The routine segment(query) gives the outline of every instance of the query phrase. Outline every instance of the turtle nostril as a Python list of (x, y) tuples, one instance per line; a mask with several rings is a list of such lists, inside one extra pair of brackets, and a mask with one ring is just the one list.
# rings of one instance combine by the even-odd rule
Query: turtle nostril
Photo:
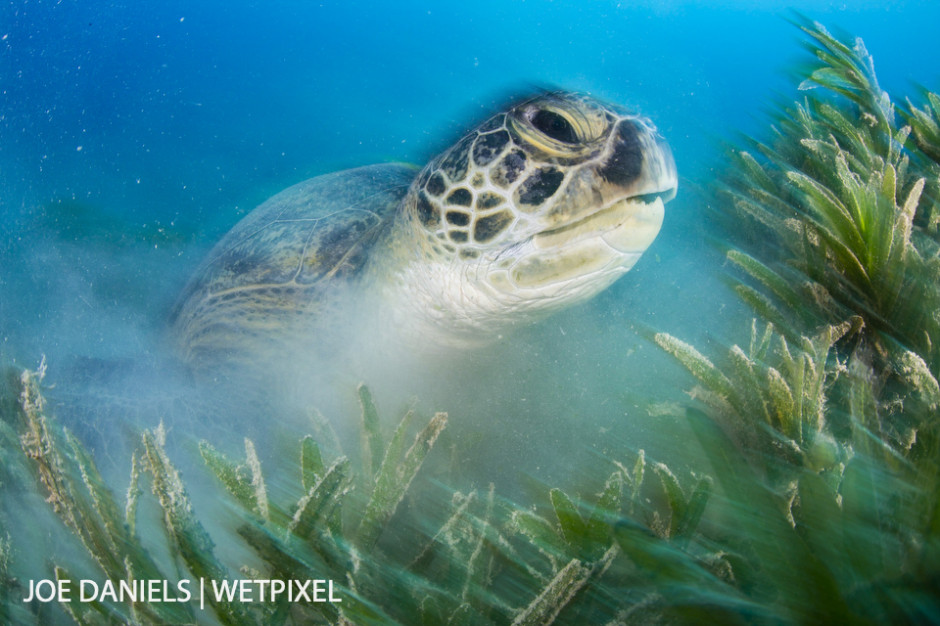
[(604, 166), (599, 170), (599, 174), (607, 181), (614, 184), (625, 186), (639, 177), (642, 172), (644, 160), (643, 149), (639, 135), (639, 130), (629, 121), (624, 120), (618, 125), (611, 155)]

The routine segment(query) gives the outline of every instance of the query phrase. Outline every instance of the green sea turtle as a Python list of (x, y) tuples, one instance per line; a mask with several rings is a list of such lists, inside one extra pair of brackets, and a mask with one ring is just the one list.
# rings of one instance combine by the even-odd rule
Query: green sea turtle
[[(333, 319), (358, 306), (378, 311), (374, 321), (394, 329), (417, 345), (468, 345), (485, 343), (509, 329), (595, 295), (631, 268), (656, 237), (663, 219), (664, 203), (676, 195), (677, 176), (672, 154), (650, 121), (584, 94), (551, 91), (518, 103), (482, 123), (421, 169), (401, 164), (374, 165), (321, 176), (297, 184), (270, 198), (244, 218), (217, 244), (183, 293), (175, 315), (174, 332), (186, 361), (196, 368), (228, 362), (256, 362), (260, 356), (288, 356), (288, 350), (321, 350)], [(338, 302), (353, 303), (345, 310)]]

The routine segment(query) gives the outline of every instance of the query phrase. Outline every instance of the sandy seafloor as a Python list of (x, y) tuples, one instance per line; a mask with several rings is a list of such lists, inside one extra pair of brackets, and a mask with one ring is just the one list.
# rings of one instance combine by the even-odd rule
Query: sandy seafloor
[[(33, 368), (46, 356), (53, 406), (86, 443), (120, 467), (126, 461), (109, 437), (164, 418), (199, 437), (232, 427), (224, 415), (171, 414), (178, 372), (167, 373), (160, 363), (166, 316), (180, 288), (211, 245), (252, 208), (274, 193), (311, 176), (364, 164), (399, 161), (421, 164), (514, 93), (541, 87), (580, 90), (633, 108), (652, 118), (670, 144), (678, 165), (681, 185), (657, 240), (634, 270), (595, 300), (561, 313), (489, 349), (455, 355), (441, 383), (372, 375), (380, 410), (392, 417), (415, 392), (424, 411), (447, 410), (462, 446), (455, 458), (468, 466), (461, 476), (476, 486), (492, 481), (520, 499), (529, 484), (573, 484), (598, 461), (637, 448), (680, 467), (690, 453), (688, 432), (660, 406), (681, 401), (692, 380), (643, 336), (650, 331), (667, 331), (714, 355), (748, 338), (751, 317), (720, 280), (726, 269), (710, 238), (705, 188), (723, 171), (722, 144), (747, 135), (766, 136), (771, 104), (798, 98), (794, 69), (806, 60), (791, 10), (865, 39), (883, 87), (899, 100), (940, 84), (940, 2), (882, 2), (500, 2), (110, 2), (13, 0), (0, 5), (0, 363)], [(332, 388), (331, 418), (355, 417), (354, 374)], [(89, 424), (71, 405), (89, 403), (85, 390), (110, 407), (103, 418)], [(114, 385), (115, 372), (144, 372)], [(127, 481), (123, 470), (112, 475), (117, 488)], [(187, 415), (216, 424), (184, 424)]]

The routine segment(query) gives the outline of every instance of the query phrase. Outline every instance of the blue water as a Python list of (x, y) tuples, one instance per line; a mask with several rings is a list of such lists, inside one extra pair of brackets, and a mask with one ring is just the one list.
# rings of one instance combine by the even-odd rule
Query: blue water
[(683, 176), (699, 182), (707, 177), (716, 139), (760, 130), (769, 100), (776, 92), (793, 93), (786, 73), (801, 57), (797, 31), (784, 20), (790, 8), (863, 37), (874, 55), (883, 87), (899, 95), (910, 93), (913, 81), (936, 87), (938, 78), (940, 3), (927, 0), (904, 2), (712, 2), (706, 7), (694, 2), (414, 2), (159, 2), (13, 1), (0, 7), (0, 199), (5, 223), (22, 209), (55, 200), (76, 199), (147, 221), (158, 220), (219, 231), (233, 222), (232, 210), (246, 211), (272, 192), (307, 176), (345, 167), (388, 160), (422, 161), (519, 87), (550, 85), (583, 90), (636, 107), (653, 117), (672, 144)]

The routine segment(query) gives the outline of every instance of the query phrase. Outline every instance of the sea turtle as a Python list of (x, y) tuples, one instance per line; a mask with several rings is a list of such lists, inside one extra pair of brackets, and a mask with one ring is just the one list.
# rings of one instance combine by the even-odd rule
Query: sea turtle
[(196, 369), (226, 362), (255, 362), (260, 356), (323, 348), (314, 331), (329, 335), (323, 320), (342, 315), (336, 302), (367, 302), (381, 313), (375, 318), (417, 344), (449, 346), (481, 344), (518, 325), (594, 296), (631, 268), (653, 241), (661, 227), (665, 203), (676, 194), (677, 176), (672, 154), (650, 121), (582, 93), (548, 92), (523, 100), (486, 120), (421, 169), (401, 164), (373, 165), (312, 178), (278, 193), (248, 214), (218, 243), (185, 289), (175, 313), (174, 331), (185, 360)]

